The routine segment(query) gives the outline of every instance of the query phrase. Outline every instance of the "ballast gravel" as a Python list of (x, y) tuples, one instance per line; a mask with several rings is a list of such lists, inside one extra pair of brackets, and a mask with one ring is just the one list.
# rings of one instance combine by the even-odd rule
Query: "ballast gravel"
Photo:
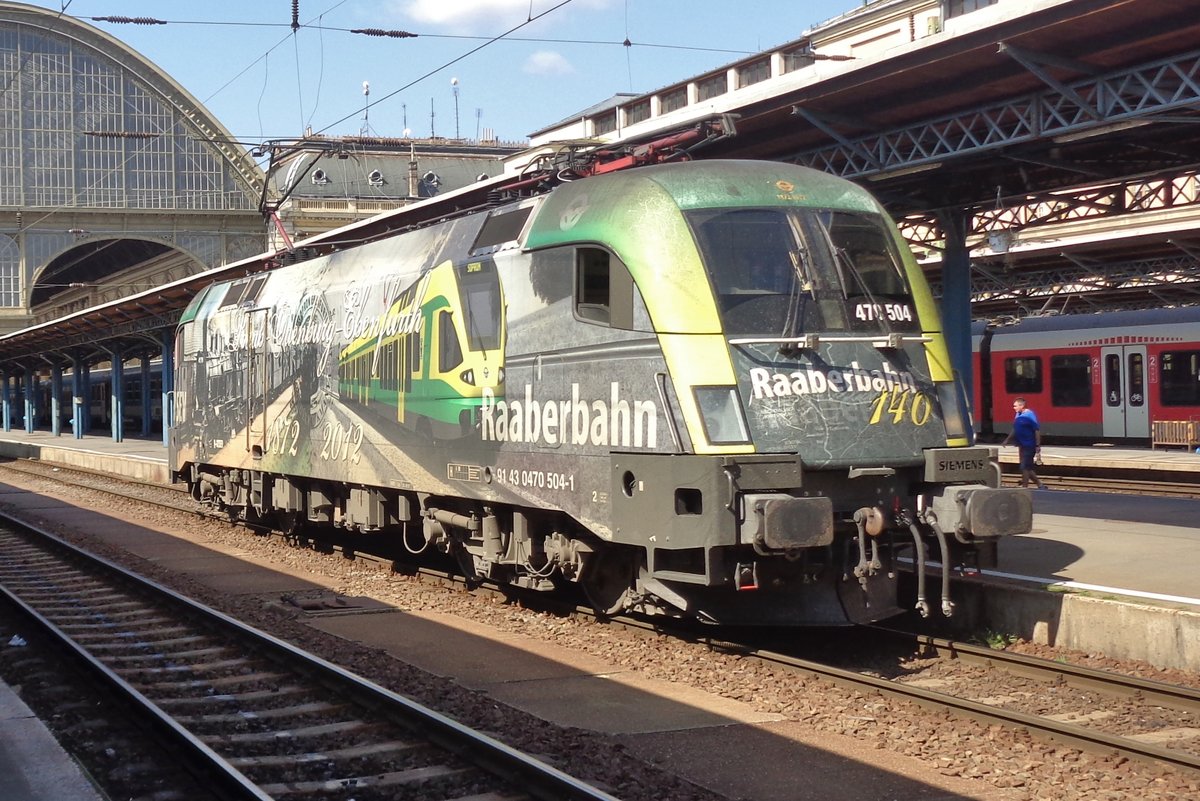
[[(908, 703), (843, 689), (822, 680), (804, 678), (696, 643), (627, 631), (580, 618), (556, 616), (394, 573), (385, 566), (340, 558), (290, 545), (280, 537), (255, 536), (243, 528), (130, 501), (120, 512), (131, 523), (187, 533), (188, 538), (223, 552), (249, 553), (287, 569), (307, 571), (345, 597), (367, 596), (404, 611), (430, 611), (459, 615), (494, 629), (552, 642), (652, 678), (689, 685), (795, 721), (814, 734), (850, 738), (858, 749), (914, 757), (942, 775), (974, 780), (989, 789), (982, 797), (1020, 801), (1083, 799), (1102, 801), (1193, 801), (1200, 798), (1200, 773), (1076, 750), (1036, 739), (1027, 733), (934, 713)], [(670, 764), (651, 764), (616, 739), (581, 730), (553, 726), (463, 687), (449, 692), (445, 681), (380, 653), (315, 630), (279, 603), (267, 604), (259, 597), (221, 595), (189, 577), (140, 560), (85, 534), (59, 530), (63, 536), (113, 560), (134, 566), (145, 575), (328, 659), (603, 788), (625, 801), (717, 801), (725, 797), (674, 774)], [(1011, 650), (1200, 688), (1197, 674), (1015, 642)], [(958, 671), (964, 683), (978, 679), (960, 664), (914, 658), (902, 667), (906, 680), (933, 679), (954, 685)], [(113, 499), (78, 488), (66, 491), (59, 484), (26, 476), (9, 482), (44, 494), (68, 496), (75, 502), (111, 510)], [(151, 501), (180, 495), (164, 488), (119, 483), (121, 492), (136, 492)], [(1056, 710), (1054, 694), (1031, 691), (1042, 714)], [(1023, 692), (1016, 686), (988, 687), (988, 694)], [(111, 479), (91, 477), (91, 487), (104, 488)], [(1073, 702), (1064, 698), (1062, 709), (1074, 713)]]

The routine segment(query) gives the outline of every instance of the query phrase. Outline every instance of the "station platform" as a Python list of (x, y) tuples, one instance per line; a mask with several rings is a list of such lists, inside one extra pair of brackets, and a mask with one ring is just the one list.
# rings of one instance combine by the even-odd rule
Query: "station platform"
[[(1031, 533), (1001, 541), (998, 569), (955, 577), (955, 596), (966, 596), (972, 624), (1050, 645), (1104, 653), (1117, 658), (1142, 659), (1159, 666), (1200, 671), (1200, 590), (1189, 555), (1200, 551), (1200, 498), (1153, 498), (1122, 494), (1050, 490), (1033, 490), (1034, 524)], [(107, 436), (72, 437), (22, 432), (0, 432), (0, 458), (29, 458), (165, 484), (167, 480), (166, 450), (160, 439), (114, 442)], [(1136, 475), (1162, 474), (1200, 478), (1200, 456), (1190, 451), (1045, 446), (1041, 454), (1046, 465), (1088, 466)], [(997, 456), (1006, 473), (1016, 468), (1016, 447), (1000, 447)], [(939, 609), (938, 580), (931, 576), (927, 594), (932, 609)]]
[(12, 687), (0, 681), (0, 797), (7, 801), (102, 801), (103, 797), (88, 778), (81, 767), (61, 747), (54, 736), (19, 697)]
[(69, 434), (55, 436), (51, 432), (38, 430), (31, 433), (20, 430), (0, 432), (0, 458), (24, 458), (56, 463), (65, 466), (115, 474), (153, 483), (168, 483), (167, 450), (159, 436), (149, 439), (127, 438), (117, 443), (110, 436), (88, 435), (78, 439)]

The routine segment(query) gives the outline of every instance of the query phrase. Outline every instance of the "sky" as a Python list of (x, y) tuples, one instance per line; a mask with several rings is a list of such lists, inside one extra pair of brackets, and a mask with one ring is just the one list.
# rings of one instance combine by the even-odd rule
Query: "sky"
[[(31, 3), (91, 24), (142, 54), (184, 87), (248, 148), (263, 141), (299, 138), (306, 130), (330, 136), (350, 135), (478, 138), (489, 133), (503, 141), (519, 141), (618, 93), (645, 93), (800, 37), (812, 27), (863, 5), (863, 0), (453, 0), (297, 0), (299, 28), (292, 30), (294, 0), (208, 0), (202, 4), (157, 0), (37, 0)], [(103, 15), (166, 20), (166, 25), (117, 24), (92, 19)], [(351, 28), (414, 32), (415, 38), (379, 37), (350, 33)]]

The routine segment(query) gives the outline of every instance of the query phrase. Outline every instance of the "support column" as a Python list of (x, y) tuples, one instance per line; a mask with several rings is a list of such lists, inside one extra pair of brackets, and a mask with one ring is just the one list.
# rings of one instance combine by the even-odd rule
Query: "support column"
[(170, 429), (174, 423), (174, 411), (173, 407), (174, 395), (174, 332), (170, 329), (161, 331), (162, 351), (162, 378), (161, 382), (162, 396), (162, 439), (164, 447), (168, 447), (170, 443)]
[[(973, 402), (973, 381), (971, 327), (972, 320), (971, 301), (970, 259), (965, 239), (969, 218), (965, 212), (948, 211), (938, 215), (946, 238), (942, 264), (942, 311), (943, 330), (952, 364), (965, 388), (968, 400)], [(974, 415), (978, 420), (978, 410), (973, 410)]]
[(12, 428), (12, 405), (11, 384), (12, 376), (7, 373), (3, 373), (2, 391), (0, 394), (0, 407), (2, 407), (3, 421), (3, 432), (10, 432)]
[(90, 421), (89, 366), (77, 354), (73, 359), (71, 422), (74, 439), (82, 439)]
[(141, 375), (140, 402), (142, 411), (141, 434), (142, 438), (148, 438), (151, 431), (152, 414), (151, 397), (151, 382), (150, 357), (149, 353), (143, 353), (140, 360)]
[(116, 442), (123, 442), (124, 436), (123, 422), (124, 408), (124, 395), (125, 385), (123, 369), (123, 356), (120, 350), (111, 350), (110, 393), (111, 431), (112, 439)]
[(63, 415), (61, 407), (61, 401), (63, 386), (63, 370), (60, 364), (55, 363), (51, 367), (51, 389), (50, 408), (51, 430), (52, 435), (56, 437), (61, 436), (62, 431)]
[(37, 419), (37, 375), (35, 369), (26, 366), (24, 376), (24, 430), (28, 435), (34, 432)]

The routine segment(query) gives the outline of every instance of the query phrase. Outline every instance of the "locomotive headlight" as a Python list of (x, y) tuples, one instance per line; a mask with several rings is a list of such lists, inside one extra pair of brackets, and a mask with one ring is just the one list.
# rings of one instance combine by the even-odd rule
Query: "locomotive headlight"
[(704, 424), (706, 437), (711, 444), (742, 444), (750, 441), (748, 427), (739, 400), (736, 386), (694, 387), (695, 398)]
[(460, 373), (460, 379), (465, 383), (472, 386), (475, 386), (475, 377), (473, 369), (467, 369)]

